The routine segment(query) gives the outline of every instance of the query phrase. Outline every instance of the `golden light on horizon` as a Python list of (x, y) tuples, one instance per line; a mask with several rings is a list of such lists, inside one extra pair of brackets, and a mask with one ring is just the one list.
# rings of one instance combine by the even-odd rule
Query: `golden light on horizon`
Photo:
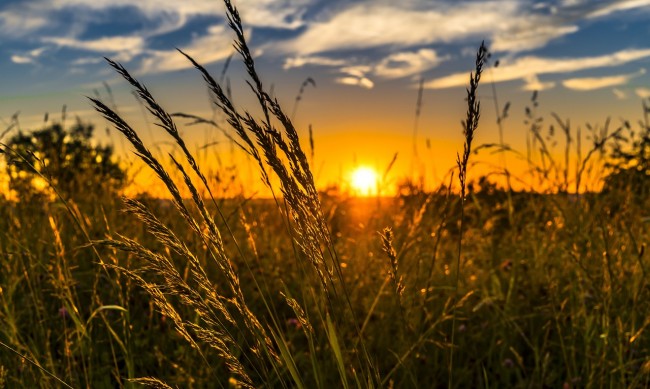
[(376, 171), (372, 168), (365, 166), (361, 166), (353, 170), (351, 174), (351, 179), (350, 183), (353, 190), (354, 194), (364, 196), (369, 196), (373, 195), (377, 193), (378, 181), (378, 175)]

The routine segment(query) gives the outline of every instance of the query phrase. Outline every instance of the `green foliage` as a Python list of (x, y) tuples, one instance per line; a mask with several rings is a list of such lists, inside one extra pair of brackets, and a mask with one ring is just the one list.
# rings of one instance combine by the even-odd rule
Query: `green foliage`
[(124, 186), (127, 174), (114, 159), (112, 146), (96, 146), (91, 143), (94, 126), (77, 121), (68, 131), (61, 124), (55, 123), (43, 129), (28, 133), (20, 132), (9, 139), (5, 149), (7, 164), (6, 168), (10, 189), (14, 190), (21, 200), (33, 200), (37, 198), (45, 198), (51, 195), (50, 183), (66, 199), (82, 197), (86, 199), (99, 195), (113, 194)]

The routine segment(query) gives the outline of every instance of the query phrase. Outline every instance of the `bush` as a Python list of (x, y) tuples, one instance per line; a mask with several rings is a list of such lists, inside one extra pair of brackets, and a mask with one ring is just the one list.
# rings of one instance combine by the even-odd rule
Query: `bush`
[(623, 190), (632, 192), (637, 199), (645, 200), (650, 192), (650, 126), (649, 122), (650, 108), (644, 99), (643, 104), (644, 120), (639, 123), (639, 130), (638, 132), (633, 129), (629, 122), (625, 121), (623, 125), (626, 131), (621, 137), (617, 138), (611, 150), (609, 166), (613, 171), (606, 177), (605, 184), (605, 191)]
[(70, 130), (65, 130), (60, 123), (55, 123), (43, 129), (29, 133), (20, 132), (12, 137), (6, 144), (5, 152), (7, 160), (6, 168), (9, 179), (9, 186), (22, 201), (29, 201), (51, 197), (53, 187), (66, 199), (92, 198), (96, 195), (114, 194), (124, 186), (126, 179), (126, 174), (114, 157), (112, 146), (96, 146), (91, 143), (94, 126), (78, 121)]

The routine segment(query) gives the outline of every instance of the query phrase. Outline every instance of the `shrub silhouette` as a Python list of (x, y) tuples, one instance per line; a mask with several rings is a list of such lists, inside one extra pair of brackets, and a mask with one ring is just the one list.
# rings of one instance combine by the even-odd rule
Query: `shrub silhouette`
[(635, 131), (628, 121), (624, 122), (623, 126), (626, 131), (622, 136), (616, 138), (609, 155), (610, 159), (607, 166), (613, 170), (605, 179), (605, 192), (609, 191), (622, 190), (631, 192), (637, 200), (645, 200), (650, 193), (650, 126), (648, 123), (648, 114), (650, 114), (650, 109), (644, 100), (643, 105), (645, 117), (644, 121), (639, 123), (640, 131)]
[[(91, 142), (94, 126), (78, 120), (69, 130), (64, 129), (62, 124), (55, 123), (43, 129), (28, 133), (20, 132), (12, 137), (7, 143), (7, 155), (8, 162), (6, 166), (10, 189), (15, 191), (19, 199), (26, 201), (43, 200), (52, 194), (51, 185), (65, 198), (79, 200), (94, 198), (98, 195), (113, 195), (125, 185), (126, 174), (114, 157), (112, 146), (95, 146)], [(47, 179), (42, 180), (41, 175)]]

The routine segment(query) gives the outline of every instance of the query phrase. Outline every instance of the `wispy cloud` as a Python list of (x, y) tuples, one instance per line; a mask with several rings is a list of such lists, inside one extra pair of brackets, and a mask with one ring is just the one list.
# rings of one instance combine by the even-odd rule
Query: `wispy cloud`
[(579, 30), (573, 18), (565, 18), (544, 10), (537, 10), (526, 2), (418, 2), (412, 1), (393, 3), (367, 1), (343, 9), (318, 20), (307, 22), (305, 32), (294, 39), (279, 45), (284, 51), (304, 55), (334, 51), (382, 47), (405, 48), (439, 43), (462, 42), (471, 39), (480, 39), (487, 38), (492, 41), (492, 50), (515, 52), (531, 50), (545, 46), (548, 42)]
[[(167, 0), (141, 0), (137, 1), (127, 0), (52, 0), (41, 6), (51, 10), (59, 10), (66, 7), (98, 11), (121, 7), (135, 8), (145, 16), (151, 19), (158, 19), (163, 15), (175, 15), (177, 21), (186, 21), (193, 17), (200, 16), (216, 16), (221, 18), (225, 17), (225, 9), (223, 5), (213, 0), (195, 0), (189, 1)], [(302, 16), (309, 2), (308, 0), (238, 0), (236, 5), (248, 26), (294, 29), (303, 25)], [(179, 28), (183, 26), (183, 23), (179, 23)]]
[(388, 46), (404, 47), (430, 44), (436, 42), (445, 42), (470, 36), (478, 36), (495, 28), (495, 19), (513, 17), (518, 4), (512, 2), (504, 3), (503, 6), (487, 3), (481, 3), (482, 7), (478, 7), (470, 3), (462, 3), (453, 7), (443, 3), (423, 9), (408, 7), (411, 3), (390, 5), (367, 2), (349, 7), (331, 15), (327, 19), (310, 22), (304, 33), (294, 39), (279, 45), (287, 52), (299, 53), (303, 55), (333, 51)]
[(319, 56), (296, 57), (285, 60), (283, 68), (288, 69), (310, 65), (334, 67), (346, 76), (337, 78), (336, 82), (348, 85), (357, 85), (366, 88), (372, 88), (374, 85), (369, 76), (385, 79), (391, 79), (407, 77), (422, 73), (437, 66), (442, 62), (449, 59), (449, 55), (440, 57), (434, 49), (420, 49), (415, 51), (406, 51), (394, 53), (378, 60), (368, 60), (362, 61), (350, 59), (342, 59)]
[(372, 89), (374, 86), (374, 82), (369, 79), (370, 78), (364, 77), (347, 76), (345, 77), (340, 77), (336, 79), (336, 82), (342, 84), (347, 85), (358, 86), (367, 89)]
[[(128, 61), (141, 56), (145, 59), (141, 67), (159, 71), (174, 70), (183, 67), (176, 58), (176, 53), (171, 44), (169, 50), (151, 49), (150, 44), (152, 38), (180, 30), (197, 18), (213, 18), (215, 23), (225, 24), (225, 6), (213, 0), (178, 1), (174, 0), (52, 0), (47, 1), (24, 0), (6, 7), (0, 6), (0, 33), (4, 38), (23, 39), (44, 43), (56, 48), (64, 47), (88, 52), (109, 54), (122, 61)], [(239, 0), (236, 4), (247, 26), (289, 30), (301, 27), (304, 23), (302, 17), (309, 4), (309, 0)], [(132, 13), (136, 13), (142, 22), (141, 27), (117, 34), (113, 31), (100, 38), (89, 38), (88, 29), (99, 20), (108, 26), (113, 21), (103, 21), (107, 12), (127, 8)], [(221, 34), (220, 39), (230, 46), (225, 29), (221, 27), (219, 31), (208, 31), (208, 37), (193, 37), (188, 46), (181, 45), (189, 51), (195, 50), (198, 44), (205, 44), (200, 56), (206, 63), (223, 58), (223, 43), (215, 39), (215, 34)], [(17, 52), (13, 61), (23, 63), (34, 62), (34, 58)], [(94, 63), (72, 57), (68, 61), (80, 67)], [(61, 23), (61, 16), (74, 12), (74, 17), (70, 23)], [(215, 47), (217, 51), (207, 49)]]
[(71, 65), (76, 66), (82, 66), (92, 64), (97, 64), (102, 62), (102, 59), (98, 57), (82, 57), (77, 59), (76, 59), (71, 62)]
[(554, 88), (556, 83), (552, 81), (541, 82), (536, 75), (532, 75), (524, 78), (525, 84), (522, 89), (528, 91), (542, 91)]
[(618, 100), (623, 100), (627, 99), (627, 95), (624, 91), (617, 88), (613, 88), (612, 91), (615, 96)]
[(594, 77), (574, 78), (565, 80), (561, 83), (564, 87), (575, 90), (584, 91), (600, 89), (610, 87), (624, 85), (628, 83), (633, 78), (645, 74), (645, 69), (642, 69), (638, 72), (634, 73), (600, 77)]
[(45, 16), (34, 13), (23, 11), (19, 9), (12, 8), (0, 12), (0, 33), (6, 38), (19, 38), (24, 37), (44, 27), (52, 24), (52, 21)]
[(141, 51), (144, 46), (144, 41), (142, 37), (134, 36), (115, 36), (111, 37), (105, 37), (92, 40), (80, 40), (72, 38), (58, 37), (45, 37), (42, 41), (46, 43), (52, 43), (58, 46), (97, 52), (111, 52), (109, 53), (125, 51)]
[(449, 57), (439, 57), (435, 51), (431, 49), (421, 49), (414, 52), (401, 52), (392, 54), (385, 58), (375, 67), (374, 72), (377, 76), (388, 78), (399, 78), (421, 73), (438, 65)]
[(145, 47), (145, 43), (143, 37), (133, 36), (115, 36), (113, 37), (106, 37), (90, 40), (80, 40), (72, 38), (56, 37), (48, 37), (43, 39), (42, 42), (47, 43), (51, 43), (59, 47), (65, 47), (79, 50), (95, 52), (104, 55), (112, 56), (115, 60), (127, 62), (137, 55), (141, 54)]
[(34, 62), (32, 57), (17, 55), (12, 55), (10, 58), (13, 63), (20, 64), (30, 64)]
[(45, 47), (41, 47), (22, 52), (19, 54), (15, 54), (10, 57), (10, 59), (13, 63), (20, 64), (33, 64), (37, 63), (37, 58), (41, 56), (46, 49)]
[[(545, 58), (533, 56), (527, 56), (516, 59), (509, 63), (504, 63), (492, 73), (494, 82), (500, 82), (520, 79), (525, 80), (530, 77), (545, 74), (569, 73), (589, 69), (613, 67), (650, 57), (650, 49), (628, 49), (601, 56), (574, 58)], [(465, 85), (467, 78), (467, 72), (460, 72), (451, 75), (431, 80), (424, 85), (428, 88), (435, 89), (447, 88)]]
[[(548, 73), (570, 72), (575, 70), (543, 70), (544, 65), (533, 61), (545, 59), (532, 56), (515, 59), (525, 52), (531, 52), (579, 32), (584, 25), (616, 13), (650, 10), (650, 0), (559, 0), (536, 2), (521, 0), (505, 1), (403, 0), (398, 2), (387, 0), (332, 1), (328, 0), (236, 0), (236, 4), (246, 26), (255, 32), (256, 44), (265, 45), (265, 53), (288, 58), (283, 64), (284, 69), (311, 65), (341, 68), (353, 65), (368, 65), (372, 67), (363, 77), (368, 80), (407, 77), (435, 68), (442, 61), (460, 55), (463, 47), (476, 46), (483, 38), (489, 43), (490, 49), (501, 57), (508, 56), (513, 59), (510, 79), (528, 80), (526, 86), (551, 87), (551, 81), (539, 82), (537, 76)], [(231, 52), (223, 47), (230, 44), (224, 36), (224, 28), (206, 32), (192, 23), (200, 20), (202, 24), (225, 25), (224, 8), (220, 1), (210, 0), (23, 0), (0, 6), (0, 37), (28, 44), (46, 43), (51, 48), (73, 48), (80, 52), (64, 60), (76, 66), (88, 66), (95, 62), (83, 60), (94, 53), (107, 53), (124, 61), (137, 60), (142, 70), (162, 72), (186, 67), (173, 49), (173, 44), (194, 53), (206, 63), (222, 59)], [(126, 10), (135, 14), (141, 23), (132, 25), (125, 31), (111, 30), (110, 12)], [(21, 63), (36, 62), (36, 57), (17, 50), (11, 50), (12, 61)], [(460, 85), (447, 78), (431, 81), (428, 87), (439, 87), (443, 84)], [(351, 50), (364, 52), (354, 57), (349, 56)], [(534, 68), (530, 71), (522, 64), (527, 61)], [(97, 31), (106, 32), (103, 37), (97, 38)], [(340, 73), (341, 78), (348, 77), (344, 71)], [(71, 22), (64, 24), (62, 15)], [(521, 69), (517, 67), (517, 61), (522, 61)]]
[(648, 88), (636, 88), (635, 90), (635, 94), (641, 98), (650, 98), (650, 89)]
[(551, 41), (578, 31), (578, 27), (574, 25), (568, 26), (564, 26), (551, 24), (547, 25), (535, 25), (536, 21), (528, 19), (520, 24), (513, 27), (507, 31), (497, 33), (493, 36), (492, 41), (491, 49), (495, 51), (500, 51), (515, 52), (528, 51), (546, 46), (547, 43)]
[(339, 70), (345, 75), (342, 77), (338, 77), (335, 81), (340, 84), (358, 86), (363, 88), (370, 89), (374, 87), (374, 82), (367, 76), (370, 71), (371, 73), (372, 67), (367, 65), (357, 65), (353, 66), (348, 66)]
[(648, 7), (650, 6), (650, 0), (617, 0), (619, 1), (614, 1), (610, 4), (606, 4), (601, 7), (596, 9), (589, 13), (586, 17), (589, 18), (595, 18), (604, 17), (616, 12)]
[[(190, 44), (183, 47), (182, 50), (189, 55), (193, 57), (202, 64), (208, 64), (228, 57), (234, 51), (230, 39), (224, 39), (225, 36), (229, 36), (230, 31), (224, 25), (218, 25), (208, 28), (208, 34), (194, 39)], [(175, 49), (172, 50), (146, 51), (139, 71), (143, 73), (158, 73), (179, 70), (192, 67), (192, 64)], [(251, 35), (250, 30), (246, 30), (246, 35)], [(211, 50), (206, 50), (207, 46)]]
[(297, 68), (309, 65), (322, 66), (335, 66), (335, 67), (347, 65), (349, 64), (348, 60), (331, 58), (320, 56), (300, 56), (286, 59), (283, 65), (283, 69), (287, 70), (293, 68)]

